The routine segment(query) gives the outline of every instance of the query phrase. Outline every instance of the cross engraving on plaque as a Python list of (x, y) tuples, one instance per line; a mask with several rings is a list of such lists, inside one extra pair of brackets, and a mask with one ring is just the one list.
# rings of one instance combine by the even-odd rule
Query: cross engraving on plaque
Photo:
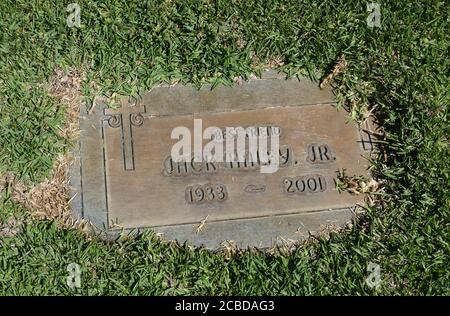
[(130, 171), (134, 170), (134, 159), (133, 136), (133, 127), (140, 127), (144, 122), (144, 118), (141, 113), (146, 113), (145, 105), (128, 106), (124, 103), (120, 109), (105, 109), (104, 114), (106, 117), (108, 125), (112, 128), (121, 128), (123, 161), (125, 170)]

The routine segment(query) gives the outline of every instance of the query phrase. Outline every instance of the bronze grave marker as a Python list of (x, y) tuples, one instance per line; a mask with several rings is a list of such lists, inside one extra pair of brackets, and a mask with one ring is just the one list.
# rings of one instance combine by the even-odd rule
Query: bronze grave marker
[[(92, 113), (81, 113), (79, 146), (75, 151), (75, 162), (72, 172), (71, 182), (77, 193), (72, 203), (74, 215), (89, 219), (95, 226), (106, 229), (111, 236), (123, 230), (151, 229), (169, 239), (216, 248), (223, 242), (232, 240), (239, 246), (267, 247), (285, 240), (300, 239), (310, 231), (317, 231), (329, 224), (341, 225), (352, 217), (351, 208), (362, 201), (362, 196), (337, 191), (335, 184), (337, 172), (343, 169), (350, 175), (368, 175), (366, 158), (372, 149), (370, 135), (363, 132), (356, 124), (349, 122), (345, 110), (337, 111), (330, 90), (320, 90), (316, 84), (306, 79), (284, 79), (279, 75), (269, 72), (263, 77), (232, 87), (203, 88), (199, 90), (189, 86), (157, 87), (138, 100), (124, 101), (121, 108), (111, 110), (97, 104)], [(210, 127), (218, 127), (221, 137), (227, 137), (228, 128), (242, 127), (248, 132), (254, 132), (260, 136), (277, 134), (279, 141), (279, 169), (272, 173), (262, 173), (260, 169), (264, 162), (258, 158), (217, 162), (187, 160), (179, 163), (171, 157), (171, 148), (178, 140), (171, 137), (174, 127), (185, 127), (193, 133), (195, 121), (201, 120), (201, 132)], [(209, 141), (205, 139), (201, 141), (204, 147)]]

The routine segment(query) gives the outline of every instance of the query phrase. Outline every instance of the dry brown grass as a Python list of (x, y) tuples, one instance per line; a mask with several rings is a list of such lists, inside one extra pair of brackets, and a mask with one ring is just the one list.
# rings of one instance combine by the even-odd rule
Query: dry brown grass
[(319, 85), (320, 89), (322, 89), (331, 82), (334, 77), (339, 74), (343, 72), (344, 72), (347, 67), (347, 62), (344, 55), (341, 55), (337, 60), (331, 72), (324, 78), (322, 80)]
[(1, 238), (4, 237), (13, 237), (17, 234), (21, 232), (23, 223), (12, 216), (11, 216), (4, 222), (0, 222), (0, 245), (1, 243)]
[[(67, 228), (75, 228), (87, 232), (88, 225), (86, 221), (73, 218), (70, 213), (70, 202), (73, 197), (69, 181), (69, 172), (72, 159), (69, 153), (58, 156), (54, 163), (53, 168), (48, 178), (34, 186), (28, 187), (13, 174), (9, 173), (0, 177), (0, 191), (8, 189), (12, 199), (30, 212), (34, 216), (40, 219), (54, 220), (61, 226)], [(69, 70), (65, 72), (61, 69), (55, 69), (53, 78), (50, 83), (49, 94), (59, 100), (60, 104), (66, 107), (66, 117), (65, 124), (60, 131), (60, 135), (68, 141), (72, 141), (76, 139), (79, 130), (78, 117), (81, 95), (80, 88), (82, 77), (80, 73), (74, 70)]]
[(27, 187), (24, 183), (19, 180), (12, 174), (8, 174), (0, 180), (0, 186), (9, 188), (10, 195), (12, 199), (26, 209), (34, 216), (40, 219), (55, 220), (63, 227), (68, 228), (76, 228), (85, 231), (87, 225), (86, 221), (74, 219), (70, 214), (71, 189), (69, 183), (69, 173), (71, 158), (67, 155), (62, 155), (56, 159), (54, 166), (49, 178), (31, 187)]
[(49, 94), (59, 100), (60, 103), (66, 107), (66, 119), (64, 127), (61, 130), (60, 135), (66, 139), (71, 140), (75, 139), (78, 135), (79, 130), (78, 117), (81, 99), (81, 84), (83, 77), (79, 72), (71, 69), (66, 72), (58, 68), (54, 70), (54, 75), (50, 83)]

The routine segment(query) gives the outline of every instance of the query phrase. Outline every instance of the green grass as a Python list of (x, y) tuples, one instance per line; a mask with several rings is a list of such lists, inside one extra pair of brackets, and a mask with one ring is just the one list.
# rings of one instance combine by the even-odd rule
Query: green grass
[[(28, 182), (37, 182), (47, 175), (57, 154), (66, 151), (70, 145), (57, 134), (64, 121), (64, 109), (47, 92), (47, 84), (55, 67), (78, 69), (87, 75), (82, 90), (87, 101), (100, 94), (132, 95), (159, 82), (176, 82), (231, 84), (234, 76), (247, 76), (262, 69), (265, 62), (273, 57), (283, 57), (283, 71), (290, 75), (326, 74), (340, 53), (345, 55), (350, 67), (336, 79), (334, 90), (341, 106), (350, 106), (352, 117), (358, 118), (375, 105), (374, 115), (381, 121), (387, 137), (384, 146), (388, 154), (373, 162), (373, 175), (386, 181), (379, 208), (368, 208), (366, 215), (341, 234), (332, 234), (329, 239), (321, 238), (287, 256), (250, 252), (228, 259), (204, 250), (160, 243), (149, 234), (114, 244), (106, 244), (96, 239), (89, 241), (78, 233), (57, 228), (55, 223), (33, 220), (9, 198), (7, 191), (0, 212), (2, 223), (12, 216), (23, 223), (17, 235), (0, 239), (0, 294), (275, 294), (450, 294), (450, 270), (449, 126), (448, 119), (450, 60), (448, 4), (444, 1), (381, 1), (382, 28), (368, 28), (366, 4), (359, 1), (277, 1), (273, 0), (223, 1), (136, 1), (126, 0), (80, 1), (82, 27), (69, 29), (66, 24), (66, 5), (74, 1), (2, 0), (0, 4), (0, 172), (12, 171)], [(80, 265), (82, 272), (82, 288), (72, 290), (66, 285), (67, 265), (72, 262)], [(381, 268), (381, 287), (373, 290), (365, 284), (369, 262), (378, 263)]]

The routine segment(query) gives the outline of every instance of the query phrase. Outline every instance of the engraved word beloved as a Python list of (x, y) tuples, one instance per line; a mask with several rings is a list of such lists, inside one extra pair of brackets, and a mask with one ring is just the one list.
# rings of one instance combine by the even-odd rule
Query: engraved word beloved
[[(202, 162), (207, 163), (203, 166), (207, 169), (216, 170), (215, 165), (210, 163), (229, 163), (232, 169), (234, 164), (242, 164), (250, 168), (255, 166), (259, 167), (261, 173), (273, 173), (277, 171), (280, 165), (280, 153), (279, 138), (282, 130), (277, 126), (271, 125), (264, 126), (236, 127), (231, 127), (221, 128), (210, 126), (203, 131), (201, 119), (194, 119), (194, 136), (193, 153), (191, 146), (191, 132), (189, 128), (183, 126), (175, 127), (171, 133), (171, 138), (179, 140), (172, 146), (170, 159), (170, 163), (174, 162), (186, 167), (190, 165), (194, 171), (200, 167)], [(209, 142), (203, 147), (203, 140), (209, 140)]]

